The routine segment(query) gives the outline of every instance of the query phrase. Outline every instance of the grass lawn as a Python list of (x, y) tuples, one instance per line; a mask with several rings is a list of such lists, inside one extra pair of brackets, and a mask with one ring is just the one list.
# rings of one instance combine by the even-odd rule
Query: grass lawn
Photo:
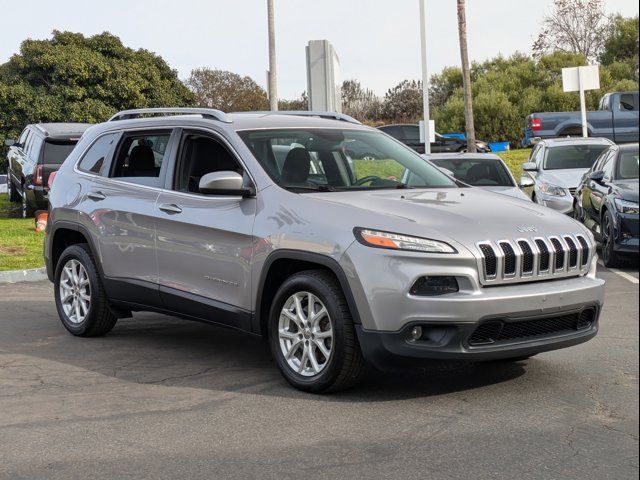
[(521, 165), (527, 161), (531, 152), (531, 149), (519, 149), (515, 150), (511, 150), (497, 153), (507, 165), (515, 177), (516, 181), (519, 181), (522, 172)]
[(43, 251), (44, 233), (35, 233), (35, 222), (33, 218), (22, 219), (18, 218), (20, 213), (20, 205), (10, 203), (6, 194), (0, 194), (0, 271), (35, 268), (44, 266)]

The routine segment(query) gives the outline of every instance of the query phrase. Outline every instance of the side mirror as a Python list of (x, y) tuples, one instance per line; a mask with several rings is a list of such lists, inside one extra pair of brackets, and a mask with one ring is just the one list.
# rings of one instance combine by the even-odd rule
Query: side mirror
[(589, 179), (596, 182), (597, 183), (601, 183), (604, 179), (605, 175), (604, 171), (600, 170), (599, 171), (595, 171), (589, 174)]
[(533, 137), (530, 141), (531, 145), (534, 146), (536, 145), (542, 140), (541, 137)]
[(4, 142), (5, 146), (9, 147), (14, 146), (19, 146), (15, 139), (5, 139)]
[(520, 178), (519, 184), (519, 188), (527, 188), (535, 186), (535, 181), (530, 177), (526, 175), (522, 175)]
[(453, 178), (455, 178), (455, 174), (450, 170), (442, 167), (438, 167), (439, 170), (443, 173)]
[(212, 172), (205, 175), (200, 179), (199, 186), (199, 192), (206, 195), (219, 195), (240, 196), (245, 197), (253, 195), (252, 189), (243, 187), (243, 177), (235, 171), (220, 171), (218, 172)]
[(538, 168), (535, 162), (527, 162), (522, 165), (522, 169), (525, 171), (531, 172), (538, 171)]

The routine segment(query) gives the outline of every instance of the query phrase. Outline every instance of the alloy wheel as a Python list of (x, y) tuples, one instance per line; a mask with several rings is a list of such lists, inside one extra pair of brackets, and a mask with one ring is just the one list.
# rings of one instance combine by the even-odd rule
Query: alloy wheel
[(65, 314), (70, 322), (74, 324), (79, 324), (84, 321), (89, 311), (91, 304), (91, 290), (89, 278), (87, 272), (82, 264), (77, 259), (70, 259), (64, 266), (62, 270), (59, 285), (60, 302)]
[(318, 376), (328, 364), (332, 354), (334, 339), (334, 334), (331, 320), (327, 308), (317, 296), (309, 292), (303, 291), (295, 293), (288, 298), (281, 309), (278, 326), (279, 343), (282, 354), (288, 366), (295, 372), (306, 377)]

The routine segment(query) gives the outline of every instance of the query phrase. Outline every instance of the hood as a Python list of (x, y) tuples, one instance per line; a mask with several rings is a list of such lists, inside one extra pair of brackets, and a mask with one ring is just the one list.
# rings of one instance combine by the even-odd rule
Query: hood
[(476, 187), (486, 191), (490, 191), (515, 198), (523, 200), (532, 201), (519, 187), (511, 186), (485, 186), (483, 187)]
[[(348, 214), (354, 226), (384, 230), (459, 243), (473, 249), (478, 241), (511, 239), (538, 236), (580, 233), (587, 236), (587, 230), (573, 219), (540, 205), (474, 188), (451, 188), (453, 189), (360, 191), (308, 194), (313, 198), (342, 206), (342, 215)], [(355, 207), (360, 212), (347, 212)]]
[(582, 178), (590, 169), (560, 169), (558, 170), (544, 170), (537, 178), (538, 181), (542, 181), (568, 189), (577, 188)]
[(613, 183), (613, 187), (621, 198), (625, 200), (634, 202), (638, 204), (639, 198), (639, 179), (629, 179), (627, 180), (617, 180)]

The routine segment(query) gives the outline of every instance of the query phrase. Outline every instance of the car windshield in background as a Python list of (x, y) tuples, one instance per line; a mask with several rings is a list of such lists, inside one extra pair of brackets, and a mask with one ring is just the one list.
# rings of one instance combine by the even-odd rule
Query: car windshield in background
[(618, 173), (617, 177), (620, 179), (639, 179), (639, 151), (632, 152), (628, 151), (623, 151), (625, 152), (621, 152), (620, 157), (618, 164)]
[(447, 169), (453, 173), (456, 179), (473, 186), (507, 186), (512, 187), (516, 185), (500, 160), (492, 159), (459, 158), (458, 157), (449, 159), (430, 159), (432, 163), (441, 168)]
[(611, 145), (584, 145), (579, 145), (559, 146), (547, 148), (544, 163), (544, 170), (569, 169), (588, 169), (592, 167), (598, 156)]
[(62, 164), (64, 161), (74, 148), (77, 142), (75, 141), (61, 141), (47, 140), (44, 145), (43, 158), (43, 163), (48, 164)]
[[(379, 132), (348, 129), (320, 129), (299, 129), (243, 131), (237, 132), (273, 180), (284, 188), (299, 191), (322, 191), (401, 188), (412, 188), (402, 182), (408, 175), (419, 178), (422, 188), (446, 188), (457, 187), (456, 183), (411, 150)], [(355, 141), (361, 151), (375, 152), (375, 158), (358, 159), (349, 156)]]

